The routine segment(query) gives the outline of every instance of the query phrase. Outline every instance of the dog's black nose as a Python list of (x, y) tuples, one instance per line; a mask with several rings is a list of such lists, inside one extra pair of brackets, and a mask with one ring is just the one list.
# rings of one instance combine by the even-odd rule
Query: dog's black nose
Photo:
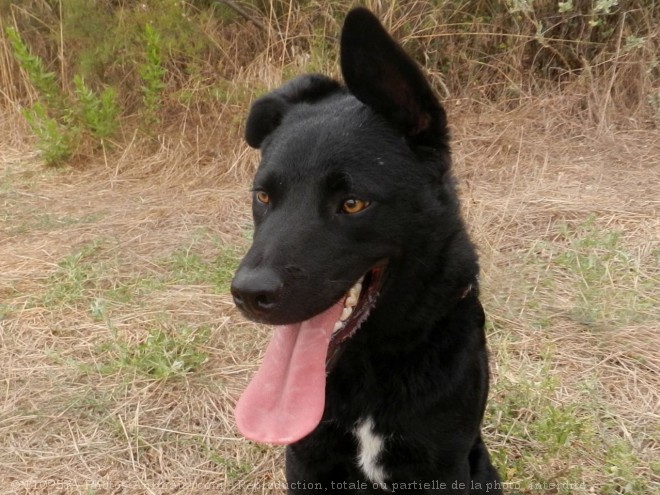
[(278, 302), (283, 283), (279, 276), (273, 270), (266, 268), (259, 268), (253, 269), (243, 268), (238, 270), (231, 284), (231, 291), (235, 304), (238, 307), (249, 315), (257, 316), (264, 316), (274, 309)]

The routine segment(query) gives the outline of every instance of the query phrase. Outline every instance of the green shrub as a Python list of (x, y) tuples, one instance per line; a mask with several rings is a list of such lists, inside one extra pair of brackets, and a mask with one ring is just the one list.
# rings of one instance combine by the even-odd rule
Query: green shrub
[(109, 139), (114, 136), (118, 129), (119, 125), (118, 117), (120, 113), (120, 109), (117, 100), (117, 94), (113, 87), (106, 87), (99, 95), (94, 92), (86, 85), (82, 76), (76, 75), (74, 78), (75, 94), (79, 104), (79, 118), (84, 125), (93, 135), (101, 140)]
[(161, 106), (162, 93), (165, 87), (164, 81), (165, 71), (162, 60), (161, 53), (161, 39), (158, 33), (151, 24), (146, 24), (144, 32), (144, 38), (146, 50), (146, 59), (140, 68), (140, 74), (142, 82), (142, 86), (143, 100), (145, 108), (147, 123), (152, 125), (159, 122), (158, 113)]
[(82, 76), (77, 74), (73, 77), (74, 89), (73, 94), (66, 94), (60, 87), (55, 73), (46, 70), (43, 60), (38, 56), (31, 53), (27, 45), (15, 29), (8, 26), (6, 33), (14, 55), (37, 93), (37, 100), (24, 111), (24, 115), (33, 133), (37, 139), (37, 146), (45, 162), (50, 165), (58, 165), (64, 162), (84, 146), (87, 140), (82, 139), (86, 133), (93, 138), (102, 141), (112, 137), (118, 129), (120, 109), (118, 105), (115, 89), (107, 87), (98, 95), (86, 85)]

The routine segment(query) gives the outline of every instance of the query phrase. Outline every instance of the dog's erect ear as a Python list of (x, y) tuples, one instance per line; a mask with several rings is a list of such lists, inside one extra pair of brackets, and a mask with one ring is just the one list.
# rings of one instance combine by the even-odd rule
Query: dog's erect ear
[(438, 148), (443, 148), (447, 145), (446, 116), (444, 111), (419, 67), (390, 36), (373, 14), (365, 8), (358, 7), (350, 11), (346, 17), (341, 37), (341, 68), (347, 87), (358, 99), (394, 124), (416, 144)]
[(340, 89), (340, 84), (336, 81), (322, 75), (311, 74), (297, 77), (289, 81), (279, 88), (257, 99), (252, 105), (246, 124), (245, 137), (248, 144), (255, 148), (259, 148), (265, 138), (279, 126), (283, 117), (292, 105), (303, 102), (312, 103)]

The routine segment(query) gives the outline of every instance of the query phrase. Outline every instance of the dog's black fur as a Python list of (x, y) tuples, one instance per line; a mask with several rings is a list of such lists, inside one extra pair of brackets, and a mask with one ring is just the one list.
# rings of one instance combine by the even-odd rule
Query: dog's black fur
[[(262, 151), (262, 161), (254, 181), (254, 190), (268, 193), (268, 205), (254, 199), (255, 234), (253, 244), (237, 271), (232, 288), (238, 306), (251, 319), (273, 324), (303, 321), (333, 305), (361, 275), (386, 262), (379, 296), (369, 316), (353, 336), (342, 343), (328, 368), (325, 411), (321, 423), (311, 434), (286, 448), (288, 493), (319, 493), (319, 485), (329, 493), (421, 493), (464, 494), (499, 493), (499, 479), (479, 434), (488, 391), (488, 371), (483, 310), (478, 298), (478, 261), (462, 220), (450, 170), (449, 140), (445, 112), (419, 69), (369, 12), (359, 7), (348, 14), (341, 37), (341, 65), (346, 87), (322, 75), (302, 75), (254, 102), (247, 123), (246, 142)], [(384, 474), (385, 486), (376, 486), (359, 465), (355, 425), (369, 416), (373, 420), (373, 432), (385, 441), (376, 461)], [(357, 214), (342, 213), (341, 206), (348, 197), (371, 202)]]

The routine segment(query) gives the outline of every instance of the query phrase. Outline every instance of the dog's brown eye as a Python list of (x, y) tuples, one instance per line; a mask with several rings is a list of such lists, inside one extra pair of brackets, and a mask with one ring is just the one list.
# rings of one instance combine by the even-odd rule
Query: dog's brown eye
[(348, 214), (354, 214), (359, 212), (363, 210), (369, 206), (370, 202), (362, 200), (355, 198), (351, 198), (344, 201), (342, 205), (342, 212)]
[(268, 194), (264, 191), (257, 191), (255, 195), (256, 199), (261, 203), (265, 205), (269, 204), (270, 202), (270, 198)]

